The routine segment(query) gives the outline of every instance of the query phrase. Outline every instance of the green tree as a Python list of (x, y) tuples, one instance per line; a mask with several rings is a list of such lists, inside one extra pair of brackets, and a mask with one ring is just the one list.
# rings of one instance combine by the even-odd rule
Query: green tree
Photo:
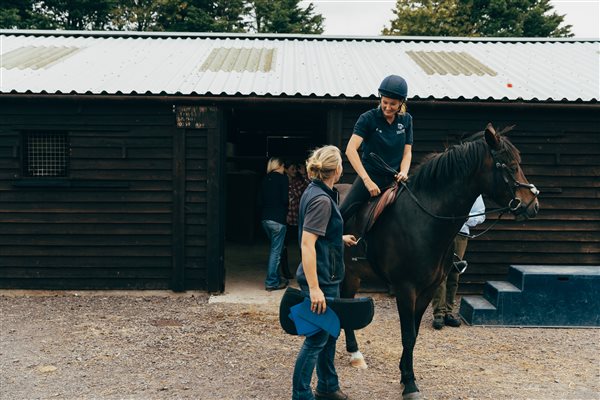
[(564, 21), (564, 15), (559, 15), (554, 12), (549, 0), (460, 0), (463, 5), (460, 10), (463, 16), (469, 19), (472, 23), (476, 36), (531, 37), (557, 37), (574, 36), (570, 31), (572, 25), (560, 26)]
[(159, 30), (189, 32), (243, 32), (247, 24), (244, 20), (244, 16), (247, 11), (247, 7), (244, 0), (221, 0), (217, 1), (201, 0), (191, 0), (184, 2), (169, 0), (162, 0), (158, 10), (157, 26)]
[(158, 29), (157, 23), (160, 7), (162, 3), (160, 0), (120, 0), (116, 6), (111, 12), (111, 26), (113, 29), (122, 30), (149, 31)]
[(277, 1), (269, 0), (249, 0), (251, 27), (251, 31), (259, 33), (287, 33), (320, 34), (323, 32), (323, 25), (324, 19), (321, 14), (315, 14), (314, 5), (311, 3), (304, 9), (299, 6), (299, 0), (281, 0)]
[(304, 8), (299, 6), (299, 0), (99, 0), (3, 0), (3, 6), (0, 10), (0, 27), (7, 28), (33, 29), (104, 30), (110, 29), (123, 30), (153, 31), (211, 32), (307, 33), (318, 34), (323, 32), (323, 16), (316, 14), (312, 3)]
[(51, 20), (54, 28), (70, 30), (86, 30), (90, 29), (97, 30), (102, 30), (107, 28), (111, 18), (111, 14), (117, 5), (117, 0), (43, 0), (36, 3), (35, 12), (45, 18)]
[(43, 15), (39, 11), (39, 2), (30, 0), (3, 0), (0, 9), (0, 28), (5, 29), (47, 29), (54, 28), (54, 24), (51, 19)]
[(398, 0), (394, 12), (396, 18), (392, 20), (390, 28), (384, 28), (382, 34), (387, 35), (430, 36), (462, 36), (465, 29), (464, 22), (459, 24), (460, 17), (458, 12), (459, 0)]
[(564, 15), (559, 15), (554, 12), (549, 0), (398, 0), (394, 12), (396, 16), (389, 28), (384, 28), (382, 34), (387, 35), (459, 36), (504, 37), (563, 37), (574, 36), (570, 31), (571, 25), (560, 26), (564, 23)]

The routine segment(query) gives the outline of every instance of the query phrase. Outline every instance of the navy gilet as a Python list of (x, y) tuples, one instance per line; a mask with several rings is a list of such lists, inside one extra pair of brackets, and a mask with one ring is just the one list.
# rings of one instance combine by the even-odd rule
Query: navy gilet
[[(343, 256), (344, 246), (342, 237), (343, 233), (343, 220), (337, 203), (338, 199), (338, 195), (337, 191), (331, 189), (321, 181), (317, 180), (313, 180), (304, 192), (300, 200), (298, 225), (299, 227), (299, 241), (301, 247), (301, 241), (305, 214), (311, 201), (320, 196), (326, 196), (331, 202), (331, 213), (326, 232), (324, 236), (319, 236), (315, 244), (316, 252), (317, 272), (319, 285), (326, 297), (339, 297), (339, 288), (344, 276), (345, 270)], [(300, 263), (297, 273), (297, 280), (302, 290), (308, 293), (308, 285), (302, 264)]]

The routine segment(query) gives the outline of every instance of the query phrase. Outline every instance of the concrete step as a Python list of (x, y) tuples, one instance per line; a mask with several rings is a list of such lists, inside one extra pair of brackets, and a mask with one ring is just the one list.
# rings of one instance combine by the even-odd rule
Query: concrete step
[(487, 325), (496, 319), (496, 307), (482, 296), (463, 296), (460, 305), (459, 314), (466, 323), (470, 325)]
[(513, 299), (520, 297), (522, 291), (511, 283), (504, 281), (487, 281), (484, 287), (484, 292), (483, 296), (492, 304), (498, 309), (501, 309), (503, 302), (508, 301), (513, 301)]
[(479, 299), (474, 299), (469, 296), (465, 297), (464, 306), (461, 301), (460, 313), (467, 323), (478, 325), (570, 327), (600, 327), (600, 266), (511, 266), (509, 270), (508, 281), (491, 281), (486, 283), (483, 296)]
[(573, 279), (584, 280), (595, 280), (600, 279), (600, 266), (573, 266), (551, 265), (513, 265), (509, 267), (508, 277), (508, 281), (521, 290), (532, 289), (538, 286), (542, 286), (548, 283), (554, 284), (557, 282), (565, 282)]

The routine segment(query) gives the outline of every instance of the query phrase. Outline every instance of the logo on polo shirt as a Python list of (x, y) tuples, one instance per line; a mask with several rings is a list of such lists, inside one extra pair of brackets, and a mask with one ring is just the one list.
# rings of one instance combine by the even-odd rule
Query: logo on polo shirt
[(405, 132), (405, 128), (403, 124), (402, 123), (398, 123), (397, 128), (398, 129), (396, 133), (398, 134), (396, 135), (404, 134)]

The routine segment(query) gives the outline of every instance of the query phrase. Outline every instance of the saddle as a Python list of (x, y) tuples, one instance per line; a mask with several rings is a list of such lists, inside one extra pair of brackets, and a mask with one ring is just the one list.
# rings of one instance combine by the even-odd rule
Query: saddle
[(356, 215), (356, 225), (358, 229), (358, 232), (362, 232), (362, 237), (369, 231), (388, 205), (393, 204), (401, 191), (401, 189), (396, 181), (394, 183), (383, 191), (382, 194), (370, 199), (365, 205), (361, 207)]
[[(362, 329), (371, 323), (374, 315), (374, 302), (372, 298), (368, 297), (363, 298), (347, 299), (327, 299), (327, 306), (336, 313), (339, 319), (341, 328), (355, 330)], [(279, 316), (281, 326), (286, 333), (293, 335), (298, 335), (295, 323), (289, 316), (291, 312), (292, 307), (303, 302), (306, 297), (299, 289), (288, 287), (282, 298), (280, 303)]]

